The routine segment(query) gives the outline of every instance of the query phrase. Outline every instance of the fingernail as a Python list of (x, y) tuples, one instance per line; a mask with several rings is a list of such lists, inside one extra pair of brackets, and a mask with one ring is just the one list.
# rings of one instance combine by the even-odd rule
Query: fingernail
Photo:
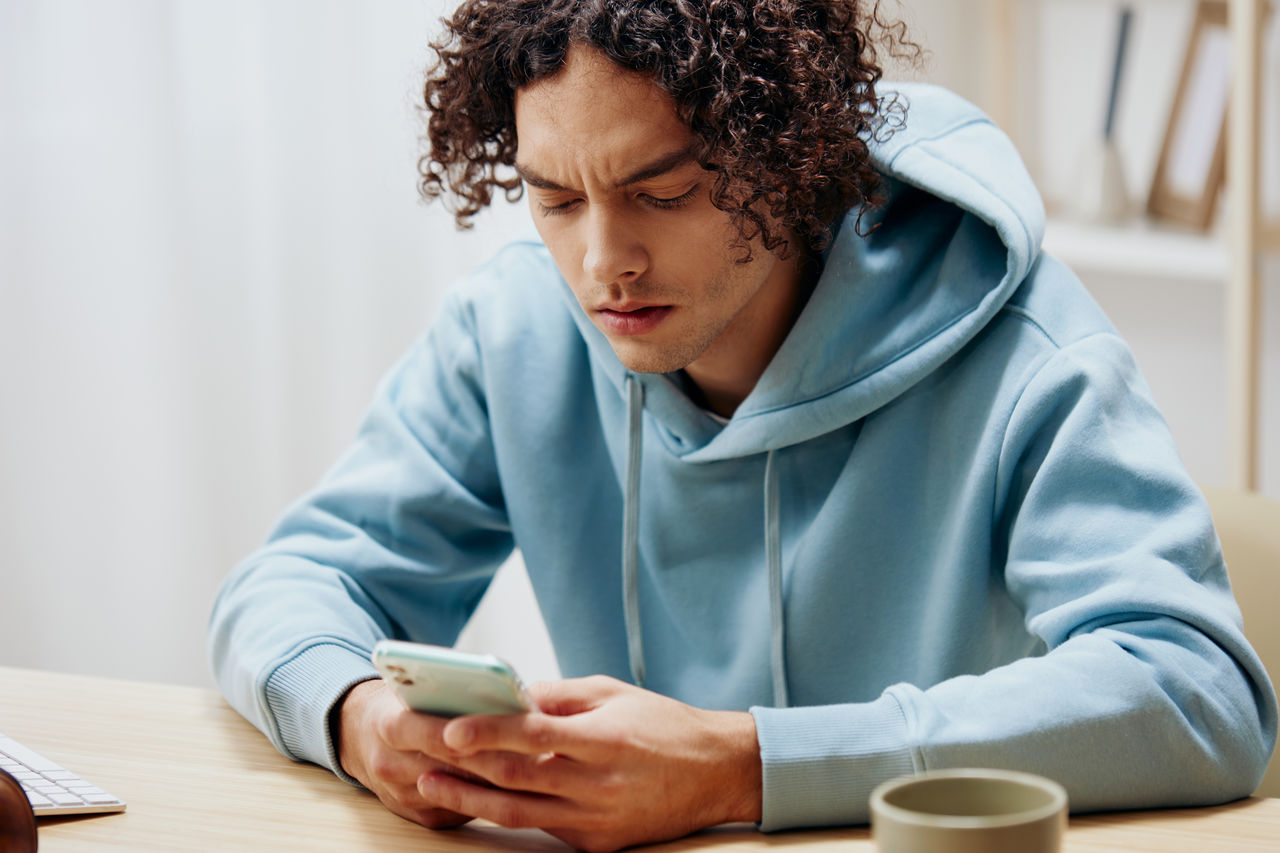
[(446, 745), (454, 749), (459, 749), (465, 747), (473, 741), (473, 733), (469, 726), (461, 725), (447, 725), (444, 730), (443, 735), (443, 739)]

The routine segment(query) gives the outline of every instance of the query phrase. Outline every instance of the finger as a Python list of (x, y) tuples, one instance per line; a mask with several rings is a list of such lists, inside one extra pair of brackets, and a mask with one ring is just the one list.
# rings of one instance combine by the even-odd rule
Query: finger
[(591, 676), (583, 678), (565, 679), (557, 681), (539, 682), (529, 686), (527, 691), (541, 712), (553, 715), (566, 716), (587, 712), (595, 708), (603, 701), (626, 687), (625, 683), (606, 676)]
[[(390, 754), (382, 758), (399, 783), (415, 784), (418, 777), (429, 770), (437, 769), (480, 784), (489, 784), (485, 777), (464, 765), (463, 759), (479, 750), (496, 748), (478, 744), (472, 749), (460, 750), (445, 742), (443, 733), (451, 719), (428, 717), (427, 721), (409, 720), (388, 735), (396, 741), (393, 754), (399, 759), (392, 758)], [(477, 715), (490, 726), (498, 715)], [(409, 712), (413, 717), (428, 716), (417, 712)], [(511, 715), (519, 718), (527, 715)], [(547, 754), (551, 750), (541, 750)]]
[[(431, 829), (446, 829), (460, 826), (474, 819), (472, 816), (437, 807), (417, 807), (397, 801), (380, 798), (389, 811), (401, 817)], [(417, 802), (422, 802), (422, 797), (414, 788), (414, 796)]]
[(478, 784), (487, 785), (486, 781), (466, 771), (426, 758), (419, 753), (389, 752), (379, 760), (379, 775), (369, 780), (366, 784), (389, 810), (404, 818), (431, 828), (445, 828), (460, 825), (470, 820), (471, 816), (440, 808), (433, 802), (423, 797), (417, 786), (418, 779), (429, 772), (454, 774), (476, 780)]
[(417, 811), (410, 814), (401, 816), (430, 829), (450, 829), (463, 825), (475, 819), (470, 816), (440, 808), (432, 808)]
[(453, 773), (463, 777), (479, 781), (484, 781), (471, 772), (450, 762), (443, 762), (416, 751), (382, 750), (371, 758), (368, 767), (372, 778), (364, 781), (367, 787), (381, 786), (391, 789), (415, 789), (417, 780), (424, 773), (437, 771)]
[(443, 772), (482, 785), (490, 784), (483, 776), (453, 762), (443, 762), (418, 753), (418, 755), (423, 758), (423, 762), (418, 765), (416, 774), (407, 782), (412, 786), (416, 786), (416, 781), (423, 773), (431, 771)]
[(484, 751), (458, 760), (469, 776), (478, 777), (484, 784), (508, 790), (542, 794), (579, 800), (582, 794), (593, 789), (598, 772), (571, 759), (550, 752), (537, 755), (527, 755), (514, 752)]
[(584, 819), (582, 810), (565, 800), (545, 795), (481, 787), (444, 773), (427, 773), (419, 780), (418, 787), (423, 797), (437, 803), (442, 808), (462, 814), (471, 814), (502, 826), (514, 828), (527, 827), (547, 828), (581, 825)]
[(394, 749), (405, 751), (422, 751), (432, 755), (443, 754), (445, 750), (441, 734), (447, 719), (403, 708), (396, 713), (383, 715), (378, 720), (378, 737), (386, 744)]
[(367, 767), (371, 780), (364, 780), (368, 786), (371, 782), (388, 786), (397, 786), (412, 785), (421, 774), (440, 767), (440, 763), (425, 756), (421, 752), (383, 749), (370, 756)]
[(581, 759), (593, 757), (600, 752), (600, 744), (585, 735), (577, 717), (561, 717), (545, 714), (529, 713), (514, 715), (471, 715), (456, 718), (447, 722), (441, 733), (443, 744), (450, 752), (450, 761), (464, 765), (463, 758), (484, 751), (513, 752), (528, 756), (537, 756), (550, 753)]

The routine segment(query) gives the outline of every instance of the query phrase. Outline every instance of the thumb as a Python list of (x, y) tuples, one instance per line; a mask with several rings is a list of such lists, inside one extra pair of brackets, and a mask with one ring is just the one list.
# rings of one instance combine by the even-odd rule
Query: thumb
[(605, 701), (627, 687), (624, 683), (610, 677), (597, 675), (592, 676), (534, 683), (527, 688), (527, 692), (541, 712), (559, 716), (567, 716), (588, 712), (598, 707)]

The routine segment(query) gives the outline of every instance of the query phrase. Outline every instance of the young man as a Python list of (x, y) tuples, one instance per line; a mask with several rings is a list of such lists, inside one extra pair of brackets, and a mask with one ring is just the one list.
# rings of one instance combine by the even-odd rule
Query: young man
[[(512, 246), (455, 291), (438, 319), (385, 381), (355, 445), (224, 585), (209, 632), (214, 668), (227, 697), (285, 753), (364, 784), (398, 815), (438, 828), (480, 816), (508, 826), (537, 826), (577, 846), (599, 850), (679, 836), (722, 821), (757, 821), (763, 829), (866, 821), (868, 791), (893, 775), (963, 764), (1027, 769), (1062, 781), (1078, 810), (1219, 802), (1251, 793), (1274, 745), (1277, 706), (1265, 672), (1244, 638), (1208, 513), (1124, 344), (1068, 270), (1039, 252), (1042, 207), (1009, 142), (972, 108), (934, 88), (880, 92), (871, 35), (879, 22), (853, 2), (469, 1), (456, 13), (426, 91), (431, 149), (422, 165), (427, 195), (451, 194), (460, 220), (523, 182), (543, 244)], [(499, 563), (519, 545), (567, 680), (534, 688), (541, 714), (443, 719), (407, 712), (374, 676), (368, 652), (383, 636), (451, 644)]]

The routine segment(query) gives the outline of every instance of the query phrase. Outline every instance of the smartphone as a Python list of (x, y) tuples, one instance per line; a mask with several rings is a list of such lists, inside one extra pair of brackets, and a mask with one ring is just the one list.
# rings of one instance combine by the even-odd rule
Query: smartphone
[(434, 645), (391, 640), (377, 642), (372, 654), (372, 662), (383, 678), (410, 709), (444, 717), (472, 714), (509, 714), (526, 712), (536, 709), (512, 667), (495, 656), (474, 654)]

